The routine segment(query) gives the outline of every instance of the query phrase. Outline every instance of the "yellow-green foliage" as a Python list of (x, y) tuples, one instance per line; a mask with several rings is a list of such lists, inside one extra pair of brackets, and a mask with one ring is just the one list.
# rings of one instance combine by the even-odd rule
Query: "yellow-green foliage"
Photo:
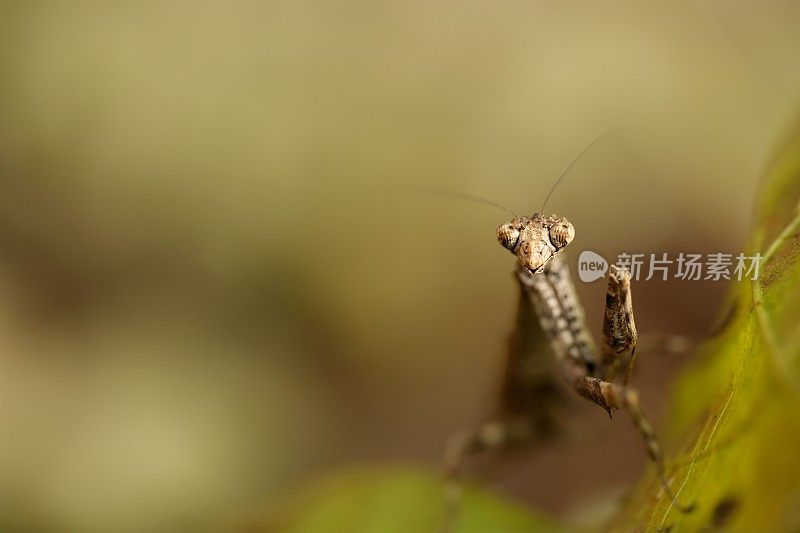
[[(437, 476), (411, 469), (398, 467), (389, 469), (363, 469), (339, 475), (314, 483), (291, 502), (285, 502), (263, 522), (257, 524), (255, 531), (298, 533), (340, 532), (345, 533), (384, 533), (437, 532), (442, 525), (443, 487)], [(466, 489), (463, 510), (459, 517), (458, 531), (473, 533), (500, 532), (555, 531), (561, 529), (555, 522), (491, 495), (486, 491)]]
[(800, 138), (794, 138), (765, 175), (757, 204), (756, 223), (751, 248), (765, 256), (760, 281), (742, 281), (732, 287), (729, 314), (717, 337), (709, 340), (677, 384), (673, 405), (671, 432), (673, 439), (683, 443), (682, 452), (673, 459), (671, 479), (681, 501), (694, 503), (697, 511), (686, 515), (675, 510), (665, 498), (654, 499), (651, 495), (659, 491), (650, 477), (613, 523), (620, 532), (635, 527), (646, 530), (694, 531), (706, 527), (738, 531), (800, 531), (800, 327), (800, 211)]

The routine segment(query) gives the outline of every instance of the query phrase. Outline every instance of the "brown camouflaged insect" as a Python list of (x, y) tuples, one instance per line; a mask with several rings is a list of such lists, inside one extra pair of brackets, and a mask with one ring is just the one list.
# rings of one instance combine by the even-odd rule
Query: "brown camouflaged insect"
[[(680, 510), (689, 511), (690, 507), (680, 505), (668, 483), (660, 445), (640, 404), (638, 392), (628, 385), (634, 365), (638, 337), (633, 314), (629, 272), (610, 265), (603, 328), (603, 350), (599, 355), (585, 322), (585, 316), (562, 253), (575, 236), (574, 227), (566, 218), (536, 213), (529, 217), (516, 217), (499, 227), (496, 235), (501, 244), (519, 259), (514, 275), (520, 288), (517, 327), (511, 343), (499, 417), (474, 428), (458, 432), (448, 441), (443, 462), (447, 479), (445, 519), (443, 530), (450, 531), (456, 519), (462, 491), (461, 473), (465, 459), (480, 452), (517, 447), (551, 434), (554, 426), (553, 408), (561, 403), (563, 384), (604, 409), (610, 416), (614, 410), (627, 410), (644, 443), (648, 456), (655, 465), (664, 491)], [(559, 372), (553, 373), (541, 341), (543, 331)], [(598, 138), (583, 150), (557, 181), (551, 192), (573, 164)], [(615, 383), (620, 368), (626, 369), (621, 383)]]

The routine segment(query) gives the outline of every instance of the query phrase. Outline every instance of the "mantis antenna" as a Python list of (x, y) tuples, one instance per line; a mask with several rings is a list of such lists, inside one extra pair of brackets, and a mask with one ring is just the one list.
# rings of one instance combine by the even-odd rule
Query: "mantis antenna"
[(544, 215), (544, 210), (551, 196), (557, 187), (581, 157), (593, 146), (599, 141), (613, 132), (617, 131), (619, 127), (606, 130), (596, 137), (581, 150), (572, 160), (556, 181), (555, 181), (547, 195), (542, 206), (541, 211), (542, 215)]
[(430, 191), (446, 196), (474, 202), (494, 207), (502, 210), (510, 214), (516, 218), (519, 218), (515, 212), (505, 206), (484, 198), (460, 192), (434, 188), (429, 188)]

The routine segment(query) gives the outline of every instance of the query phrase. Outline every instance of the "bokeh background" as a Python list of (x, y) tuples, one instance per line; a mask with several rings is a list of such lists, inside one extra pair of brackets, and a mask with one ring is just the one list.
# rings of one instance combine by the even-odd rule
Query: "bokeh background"
[[(497, 245), (493, 231), (508, 215), (440, 191), (477, 195), (527, 213), (538, 209), (550, 185), (583, 146), (603, 131), (622, 126), (583, 157), (554, 194), (548, 209), (569, 217), (578, 229), (572, 252), (588, 248), (610, 256), (620, 252), (738, 252), (745, 248), (755, 183), (797, 110), (800, 87), (800, 6), (792, 2), (676, 2), (658, 5), (629, 2), (170, 2), (137, 4), (58, 2), (4, 2), (0, 9), (0, 525), (3, 530), (94, 531), (224, 530), (274, 507), (310, 480), (350, 465), (407, 463), (435, 469), (446, 435), (491, 414), (501, 374), (505, 341), (516, 308), (511, 256)], [(646, 465), (638, 440), (623, 416), (610, 423), (598, 409), (576, 403), (571, 437), (536, 453), (480, 465), (477, 472), (488, 486), (574, 522), (622, 494)], [(711, 327), (725, 295), (725, 283), (649, 282), (634, 285), (639, 330), (701, 335)], [(655, 354), (642, 361), (636, 383), (656, 421), (662, 414), (671, 376), (687, 358)], [(579, 287), (595, 332), (600, 327), (604, 287), (600, 281)]]

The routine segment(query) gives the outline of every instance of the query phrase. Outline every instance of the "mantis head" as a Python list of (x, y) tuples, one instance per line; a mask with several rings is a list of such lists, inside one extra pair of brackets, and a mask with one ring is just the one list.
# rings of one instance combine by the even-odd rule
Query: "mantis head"
[(552, 215), (545, 217), (538, 212), (529, 217), (517, 217), (498, 227), (497, 236), (500, 243), (518, 257), (520, 264), (532, 272), (542, 272), (545, 266), (564, 248), (573, 240), (575, 233), (573, 225), (565, 218)]

